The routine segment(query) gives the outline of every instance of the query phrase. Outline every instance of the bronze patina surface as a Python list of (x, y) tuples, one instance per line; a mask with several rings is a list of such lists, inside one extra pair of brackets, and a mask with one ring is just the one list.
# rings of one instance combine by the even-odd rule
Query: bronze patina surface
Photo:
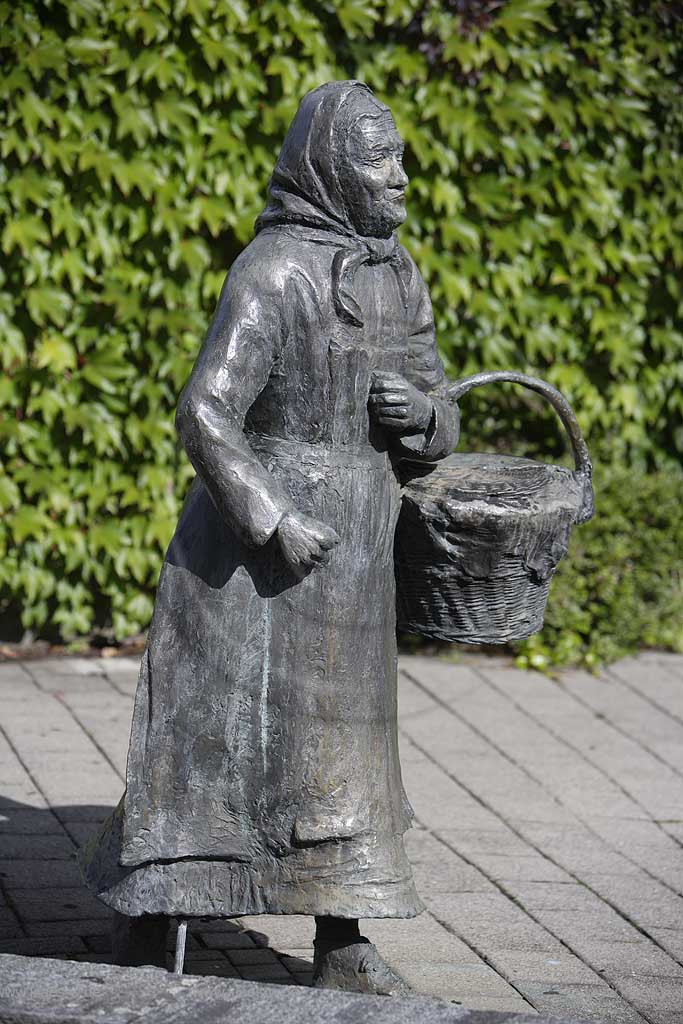
[[(178, 433), (197, 473), (164, 563), (135, 703), (125, 796), (88, 853), (87, 879), (101, 899), (128, 917), (167, 915), (313, 914), (322, 919), (319, 950), (339, 958), (338, 947), (359, 948), (355, 918), (415, 916), (421, 908), (401, 839), (412, 814), (402, 786), (397, 747), (394, 534), (400, 507), (399, 465), (405, 457), (433, 462), (450, 454), (458, 438), (457, 411), (446, 399), (446, 382), (436, 348), (430, 298), (416, 266), (394, 232), (406, 216), (403, 145), (388, 109), (360, 82), (324, 84), (305, 97), (284, 141), (253, 241), (235, 262), (224, 286), (212, 325), (177, 408)], [(329, 921), (350, 920), (337, 939)]]

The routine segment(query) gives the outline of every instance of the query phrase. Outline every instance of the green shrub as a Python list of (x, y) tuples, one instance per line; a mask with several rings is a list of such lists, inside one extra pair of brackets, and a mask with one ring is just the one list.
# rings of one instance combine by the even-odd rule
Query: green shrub
[(518, 646), (518, 665), (545, 668), (551, 665), (583, 664), (589, 668), (649, 646), (683, 651), (683, 475), (663, 472), (644, 475), (625, 470), (597, 473), (595, 518), (572, 532), (569, 555), (561, 564), (552, 582), (543, 631)]
[[(683, 260), (681, 33), (673, 4), (617, 0), (511, 0), (496, 6), (478, 0), (109, 0), (0, 1), (0, 359), (5, 375), (0, 384), (0, 609), (25, 627), (74, 637), (109, 622), (119, 638), (147, 624), (158, 570), (191, 471), (173, 436), (172, 411), (208, 323), (226, 269), (250, 237), (280, 142), (302, 93), (325, 80), (353, 76), (366, 80), (391, 106), (407, 142), (411, 218), (403, 234), (432, 290), (442, 354), (453, 377), (482, 368), (511, 367), (537, 373), (556, 384), (576, 407), (592, 449), (603, 460), (647, 467), (672, 465), (683, 451), (683, 300), (679, 282)], [(538, 454), (558, 455), (558, 434), (547, 412), (523, 391), (490, 389), (469, 400), (468, 437), (506, 449), (513, 434)]]

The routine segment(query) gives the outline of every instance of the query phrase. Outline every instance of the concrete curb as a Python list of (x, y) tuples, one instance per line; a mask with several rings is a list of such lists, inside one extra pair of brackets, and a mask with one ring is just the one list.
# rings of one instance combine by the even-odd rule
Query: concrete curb
[[(178, 977), (157, 968), (124, 968), (107, 965), (9, 955), (0, 955), (0, 1024), (138, 1024), (224, 1024), (240, 1020), (253, 1024), (367, 1024), (473, 1024), (542, 1024), (560, 1019), (535, 1015), (471, 1010), (438, 1000), (419, 997), (394, 999), (211, 977), (191, 976)], [(579, 1024), (567, 1019), (564, 1024)]]

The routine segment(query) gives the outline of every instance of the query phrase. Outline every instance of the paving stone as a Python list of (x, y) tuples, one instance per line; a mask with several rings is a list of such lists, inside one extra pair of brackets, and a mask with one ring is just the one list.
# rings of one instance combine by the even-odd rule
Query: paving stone
[(518, 819), (513, 824), (530, 843), (574, 876), (584, 879), (591, 873), (609, 874), (612, 878), (621, 876), (631, 880), (634, 887), (644, 878), (640, 867), (614, 849), (599, 836), (594, 834), (584, 823), (575, 821), (573, 825), (567, 824), (558, 828), (554, 823), (526, 822)]
[(406, 848), (413, 868), (418, 891), (422, 893), (484, 891), (491, 888), (491, 884), (477, 869), (472, 867), (429, 832), (422, 830), (415, 830), (406, 834)]
[(533, 852), (529, 852), (523, 855), (512, 855), (478, 854), (474, 856), (477, 867), (485, 873), (487, 877), (496, 881), (504, 881), (515, 880), (531, 882), (571, 882), (570, 876), (564, 871), (547, 859)]
[(51, 810), (19, 807), (0, 797), (0, 836), (10, 835), (15, 836), (22, 836), (54, 834), (63, 835), (63, 827)]
[(292, 977), (297, 984), (299, 985), (308, 987), (312, 985), (313, 979), (313, 971), (307, 972), (291, 972)]
[(512, 903), (500, 891), (491, 893), (457, 894), (444, 895), (435, 900), (426, 899), (429, 908), (436, 918), (449, 926), (456, 933), (479, 948), (503, 947), (517, 949), (554, 950), (557, 944), (555, 939), (543, 928)]
[(31, 673), (36, 684), (45, 694), (49, 694), (58, 700), (73, 695), (94, 693), (113, 697), (116, 692), (107, 678), (100, 674), (82, 675), (55, 675), (48, 670), (34, 669)]
[(628, 733), (635, 741), (662, 759), (679, 772), (683, 772), (683, 723), (660, 711), (652, 705), (640, 694), (624, 684), (617, 676), (608, 671), (601, 674), (598, 686), (593, 675), (585, 672), (574, 671), (562, 673), (560, 682), (562, 687), (589, 706), (597, 713)]
[(82, 887), (77, 888), (57, 888), (48, 898), (43, 891), (30, 888), (16, 888), (9, 890), (15, 907), (21, 919), (26, 922), (43, 922), (104, 917), (109, 919), (111, 911)]
[(107, 930), (100, 933), (90, 934), (86, 934), (79, 932), (79, 937), (81, 937), (89, 952), (97, 953), (105, 955), (106, 953), (111, 963), (111, 956), (112, 952), (111, 943), (111, 938), (108, 927)]
[(111, 955), (108, 953), (100, 953), (92, 951), (88, 951), (86, 954), (76, 954), (69, 957), (68, 959), (76, 961), (80, 963), (89, 964), (111, 964)]
[(0, 833), (0, 859), (21, 859), (25, 857), (52, 861), (60, 859), (72, 859), (74, 852), (74, 845), (64, 833), (41, 835), (31, 834), (17, 835)]
[(69, 833), (73, 826), (78, 825), (85, 827), (89, 827), (92, 834), (111, 813), (119, 801), (121, 794), (115, 799), (100, 799), (95, 802), (89, 802), (85, 797), (81, 802), (78, 796), (74, 797), (69, 804), (55, 803), (53, 809), (64, 828)]
[(590, 826), (615, 849), (624, 854), (633, 862), (640, 866), (649, 874), (653, 875), (679, 894), (683, 893), (683, 852), (679, 843), (673, 838), (656, 821), (590, 817), (589, 822)]
[(45, 676), (51, 678), (62, 676), (68, 677), (75, 676), (96, 676), (102, 674), (102, 659), (96, 658), (85, 658), (71, 656), (62, 658), (54, 657), (48, 657), (30, 661), (24, 664), (31, 677)]
[(679, 656), (674, 662), (674, 670), (669, 669), (670, 664), (666, 659), (650, 657), (646, 654), (637, 658), (631, 657), (623, 659), (609, 666), (608, 674), (615, 676), (633, 688), (648, 700), (679, 721), (683, 721), (683, 711), (681, 693), (681, 681), (683, 677), (683, 662)]
[[(186, 962), (193, 961), (205, 961), (210, 962), (219, 961), (224, 959), (228, 962), (224, 951), (197, 947), (186, 951)], [(175, 945), (173, 947), (173, 958), (174, 960)]]
[(309, 974), (313, 974), (313, 951), (311, 950), (310, 957), (306, 958), (300, 955), (292, 955), (288, 953), (280, 955), (280, 959), (284, 966), (292, 973), (298, 975)]
[[(430, 913), (424, 913), (417, 918), (405, 920), (368, 920), (361, 923), (362, 933), (378, 946), (383, 956), (398, 964), (415, 959), (415, 951), (419, 949), (419, 961), (423, 963), (447, 960), (452, 963), (467, 965), (479, 959), (459, 936), (450, 931)], [(435, 896), (434, 905), (438, 908), (441, 904), (440, 896)]]
[(634, 888), (632, 880), (621, 876), (592, 872), (586, 874), (586, 883), (596, 890), (604, 899), (611, 902), (639, 926), (646, 929), (652, 926), (675, 929), (683, 926), (683, 899), (667, 890), (657, 881), (646, 876), (638, 881), (637, 888)]
[(243, 917), (239, 919), (243, 928), (248, 931), (251, 937), (257, 945), (270, 947), (277, 950), (281, 948), (311, 948), (315, 930), (314, 920), (310, 917), (294, 915), (289, 916), (257, 916)]
[(485, 828), (490, 825), (492, 818), (491, 812), (482, 807), (457, 781), (450, 777), (412, 744), (406, 730), (402, 726), (401, 761), (407, 794), (416, 811), (418, 822), (435, 830), (447, 830), (460, 827)]
[(81, 937), (91, 935), (104, 935), (108, 943), (111, 929), (111, 918), (106, 918), (102, 914), (101, 918), (77, 918), (66, 921), (30, 921), (23, 923), (28, 935), (34, 938), (51, 938), (57, 935), (77, 935)]
[[(549, 821), (566, 820), (568, 814), (541, 786), (507, 758), (494, 749), (467, 724), (451, 716), (444, 729), (444, 709), (436, 704), (433, 710), (402, 723), (402, 731), (439, 763), (457, 765), (457, 777), (468, 790), (476, 792), (484, 798), (485, 802), (501, 815), (522, 816)], [(434, 814), (428, 820), (422, 812), (421, 820), (438, 828), (451, 827), (451, 823), (443, 819), (443, 809), (433, 805)]]
[(633, 1002), (637, 1009), (648, 1015), (657, 1015), (661, 1010), (670, 1011), (678, 1011), (683, 1017), (683, 978), (645, 977), (641, 974), (626, 973), (613, 976), (618, 984), (620, 992)]
[(100, 658), (100, 666), (102, 671), (109, 676), (115, 676), (122, 673), (127, 674), (138, 673), (141, 661), (141, 656), (118, 656), (110, 658)]
[(235, 918), (231, 919), (225, 918), (200, 918), (192, 924), (200, 925), (202, 931), (209, 932), (239, 932), (243, 930), (240, 924), (240, 918)]
[(133, 673), (117, 673), (109, 676), (109, 681), (118, 693), (129, 698), (133, 698), (137, 689), (138, 677), (138, 672)]
[(533, 848), (503, 822), (497, 821), (493, 815), (489, 813), (487, 827), (482, 828), (459, 827), (450, 829), (444, 828), (435, 829), (435, 834), (463, 855), (468, 856), (476, 854), (489, 854), (510, 856), (525, 855), (533, 852)]
[(84, 942), (77, 936), (61, 936), (37, 938), (33, 937), (9, 938), (0, 940), (0, 954), (13, 954), (31, 957), (51, 957), (59, 955), (70, 955), (87, 951)]
[(9, 888), (14, 887), (30, 887), (34, 889), (46, 889), (80, 886), (82, 881), (80, 871), (74, 860), (47, 861), (43, 860), (14, 860), (2, 859), (0, 863), (0, 883)]
[(234, 948), (227, 951), (228, 958), (233, 965), (240, 967), (244, 965), (259, 965), (278, 964), (280, 961), (273, 950), (269, 948), (257, 947), (252, 948)]
[(550, 882), (531, 882), (519, 880), (506, 880), (505, 885), (505, 891), (511, 895), (526, 909), (531, 913), (560, 910), (588, 910), (601, 900), (582, 884), (577, 882), (564, 883)]
[(187, 960), (185, 966), (185, 974), (229, 978), (239, 978), (240, 976), (236, 968), (225, 959), (207, 959), (194, 957)]
[(35, 810), (48, 811), (48, 804), (46, 798), (31, 779), (27, 775), (22, 782), (9, 783), (3, 784), (3, 799), (9, 804), (25, 810)]
[[(491, 683), (492, 672), (470, 673), (474, 682), (455, 700), (446, 701), (452, 708), (452, 712), (486, 737), (517, 765), (525, 769), (542, 788), (574, 811), (583, 809), (587, 790), (595, 813), (632, 813), (632, 802), (602, 772), (569, 746), (559, 737), (535, 720), (534, 712), (538, 702), (538, 692), (520, 708), (513, 699), (518, 690), (520, 673), (509, 669), (495, 671), (496, 687)], [(440, 700), (443, 688), (438, 677), (444, 670), (435, 665), (432, 669), (429, 659), (424, 659), (419, 675), (421, 683)], [(535, 686), (549, 688), (556, 684), (544, 678)], [(552, 707), (556, 700), (553, 695)]]
[(612, 975), (631, 975), (635, 977), (655, 978), (659, 977), (683, 979), (683, 969), (664, 951), (656, 947), (642, 935), (641, 941), (636, 943), (610, 942), (595, 938), (585, 946), (586, 956), (600, 973), (607, 971)]
[(522, 993), (541, 1013), (559, 1016), (569, 1013), (586, 1020), (602, 1023), (606, 1020), (613, 1020), (623, 1024), (639, 1024), (643, 1019), (636, 1009), (624, 1003), (621, 996), (605, 987), (590, 985), (565, 984), (560, 982), (549, 985), (533, 983), (523, 983), (519, 986)]
[[(580, 960), (561, 947), (558, 942), (553, 953), (548, 956), (548, 951), (497, 949), (491, 953), (491, 962), (497, 970), (518, 987), (524, 982), (539, 982), (547, 986), (556, 983), (571, 984), (594, 985), (598, 982), (595, 972)], [(607, 988), (601, 980), (598, 988)]]
[(654, 926), (648, 926), (648, 934), (655, 941), (661, 944), (666, 950), (669, 955), (676, 960), (679, 964), (683, 964), (683, 927), (674, 929), (668, 928), (661, 928)]
[(93, 820), (77, 821), (67, 820), (63, 822), (63, 826), (77, 847), (80, 848), (88, 843), (96, 832), (99, 824), (104, 821), (111, 809), (106, 810), (102, 808), (98, 810), (102, 817)]
[(216, 950), (220, 949), (227, 950), (233, 950), (251, 948), (255, 948), (255, 941), (251, 934), (245, 932), (229, 931), (231, 932), (206, 931), (203, 927), (198, 930), (198, 934), (206, 943), (209, 948)]
[(240, 976), (245, 980), (264, 981), (273, 981), (279, 979), (290, 981), (292, 976), (279, 961), (275, 960), (271, 963), (265, 964), (235, 964)]
[(406, 962), (401, 965), (401, 973), (415, 991), (424, 994), (432, 994), (449, 1000), (454, 999), (471, 1006), (473, 998), (480, 997), (510, 1000), (510, 1009), (516, 1009), (519, 1001), (519, 995), (507, 981), (484, 963), (454, 964), (447, 961), (436, 961), (423, 966), (411, 965)]
[(596, 902), (590, 909), (578, 910), (536, 910), (535, 915), (542, 922), (547, 922), (547, 927), (571, 946), (580, 956), (596, 935), (605, 941), (618, 942), (639, 942), (642, 938), (642, 933), (609, 906), (601, 902)]
[[(590, 763), (604, 773), (608, 784), (617, 774), (620, 787), (656, 817), (674, 818), (683, 801), (683, 778), (659, 761), (632, 739), (621, 734), (558, 687), (553, 690), (539, 683), (535, 674), (516, 671), (507, 674), (495, 669), (487, 669), (484, 675), (502, 690), (511, 695), (542, 725), (570, 744)], [(601, 789), (588, 788), (584, 794), (586, 811), (596, 814), (604, 813), (599, 810), (596, 801)]]
[(0, 685), (2, 687), (16, 683), (24, 685), (31, 683), (31, 676), (22, 662), (2, 662), (0, 665)]
[(6, 905), (6, 896), (0, 890), (0, 938), (5, 939), (9, 939), (21, 937), (25, 937), (25, 932), (20, 924), (19, 918), (10, 906)]

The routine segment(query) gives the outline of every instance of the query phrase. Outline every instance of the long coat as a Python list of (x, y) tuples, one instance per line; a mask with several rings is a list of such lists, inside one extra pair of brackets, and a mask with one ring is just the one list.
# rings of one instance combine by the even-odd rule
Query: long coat
[[(103, 900), (126, 914), (159, 912), (192, 915), (295, 913), (361, 917), (412, 916), (421, 909), (401, 840), (412, 814), (403, 790), (397, 748), (394, 532), (402, 500), (396, 465), (404, 457), (433, 461), (449, 454), (456, 440), (456, 412), (444, 400), (444, 373), (437, 354), (429, 295), (413, 261), (401, 247), (390, 261), (363, 264), (355, 271), (354, 292), (362, 314), (362, 327), (342, 322), (335, 311), (332, 290), (334, 246), (330, 231), (285, 224), (261, 231), (234, 265), (223, 290), (212, 327), (178, 408), (177, 427), (197, 471), (164, 563), (135, 703), (125, 797), (89, 854), (88, 879)], [(370, 421), (367, 406), (372, 370), (395, 370), (433, 398), (434, 414), (426, 432), (395, 440)], [(277, 524), (284, 513), (295, 508), (333, 527), (341, 538), (328, 563), (300, 580), (288, 569), (278, 547)]]

